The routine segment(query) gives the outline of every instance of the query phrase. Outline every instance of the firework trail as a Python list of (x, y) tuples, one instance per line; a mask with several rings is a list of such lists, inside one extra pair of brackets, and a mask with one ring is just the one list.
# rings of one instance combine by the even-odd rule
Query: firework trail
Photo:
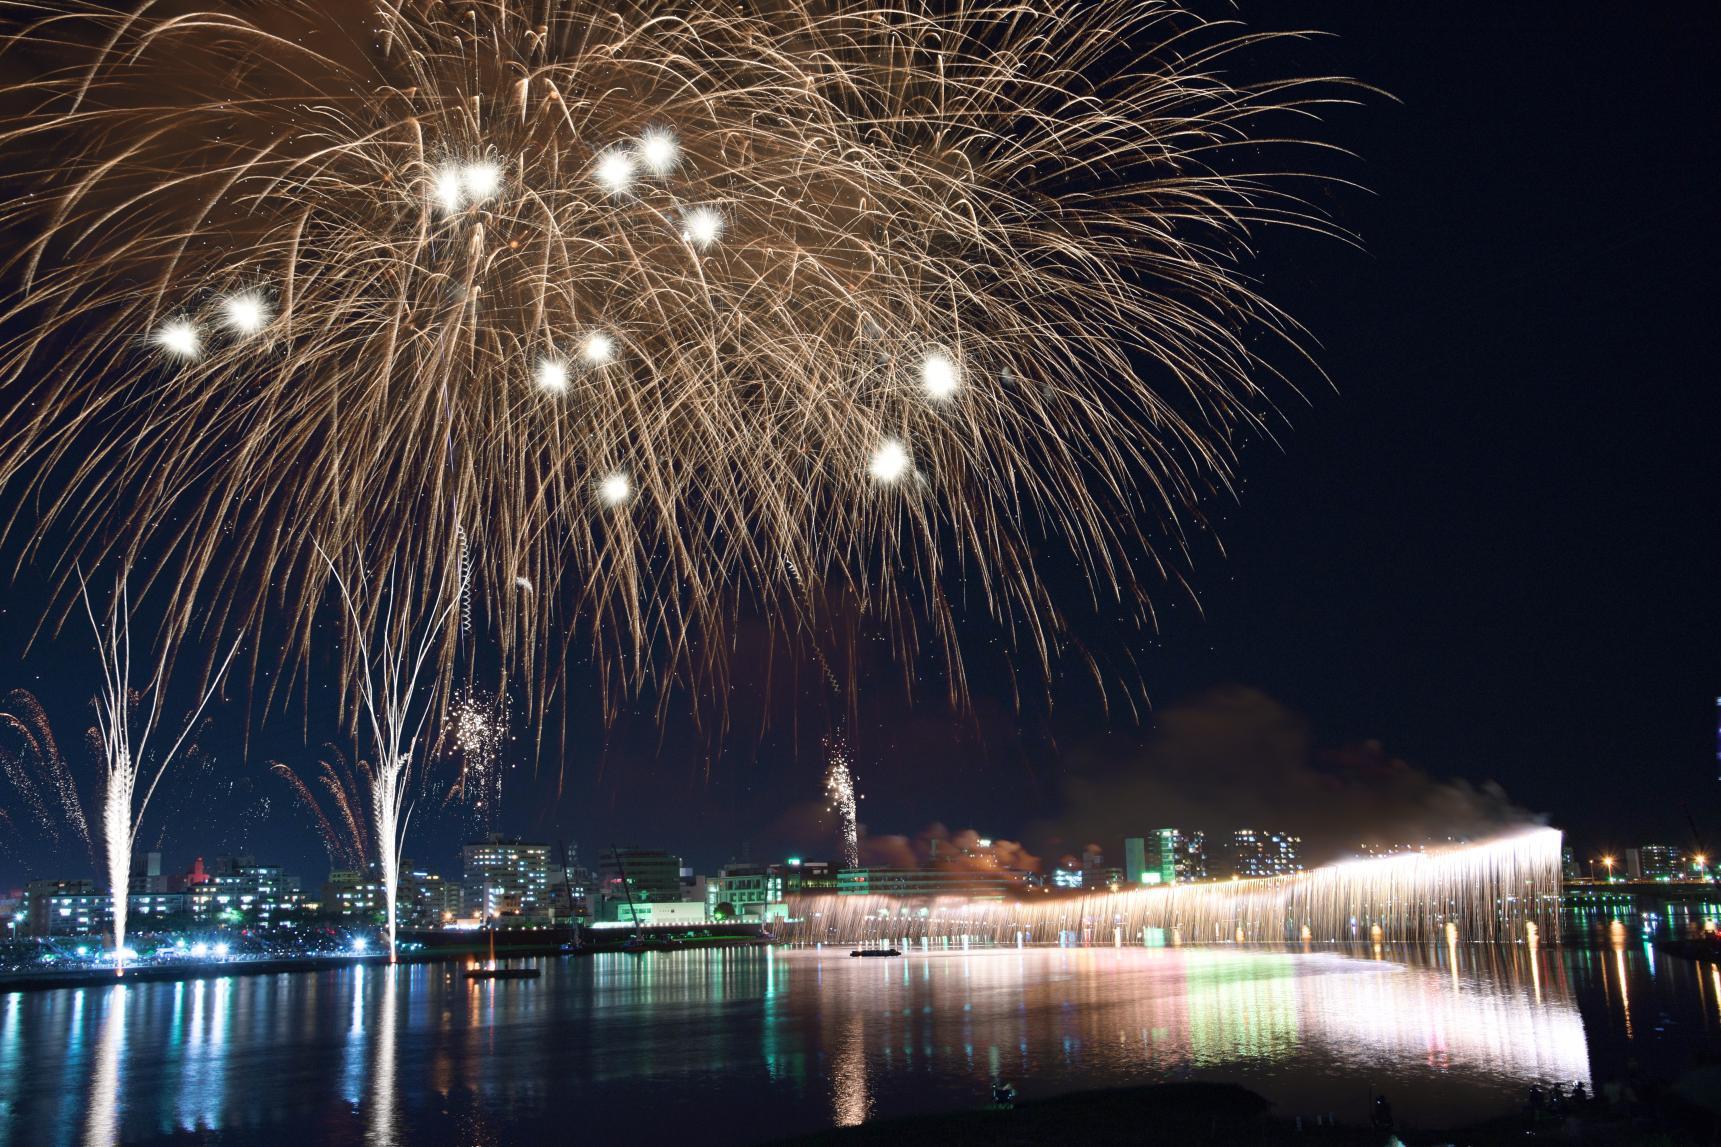
[(25, 690), (12, 690), (0, 705), (0, 769), (29, 812), (31, 824), (45, 834), (51, 847), (60, 845), (62, 822), (87, 849), (92, 843), (76, 782), (61, 753), (44, 710), (34, 696)]
[(326, 795), (328, 812), (314, 789), (286, 763), (274, 762), (269, 768), (287, 783), (299, 803), (313, 819), (332, 866), (364, 871), (374, 855), (367, 812), (373, 784), (371, 770), (364, 760), (351, 766), (342, 752), (334, 745), (324, 745), (312, 780)]
[[(932, 646), (962, 700), (958, 616), (1005, 628), (1012, 658), (1047, 669), (1072, 640), (1041, 555), (1068, 555), (1090, 587), (1072, 598), (1151, 623), (1146, 587), (1166, 575), (1149, 535), (1175, 539), (1204, 498), (1229, 491), (1239, 439), (1262, 431), (1282, 382), (1259, 348), (1291, 341), (1296, 327), (1251, 287), (1245, 260), (1260, 226), (1328, 227), (1294, 196), (1296, 128), (1355, 90), (1329, 78), (1230, 85), (1234, 57), (1272, 40), (1145, 0), (1077, 3), (772, 0), (759, 5), (394, 0), (128, 9), (89, 0), (0, 0), (10, 26), (0, 163), (9, 185), (0, 223), (22, 240), (5, 264), (0, 353), (0, 490), (41, 512), (0, 526), (61, 560), (136, 555), (149, 522), (177, 523), (164, 572), (185, 602), (173, 625), (253, 626), (279, 612), (294, 635), (281, 657), (304, 664), (330, 576), (314, 546), (389, 554), (428, 583), (465, 586), (462, 623), (485, 629), (534, 706), (567, 660), (544, 651), (546, 633), (590, 642), (609, 713), (623, 691), (723, 667), (726, 626), (744, 608), (809, 641), (822, 634), (814, 602), (839, 600), (892, 638), (900, 661)], [(446, 673), (462, 640), (460, 627), (438, 634), (432, 660)], [(796, 591), (786, 561), (814, 588)]]
[(825, 778), (825, 791), (839, 817), (844, 861), (844, 866), (853, 869), (859, 865), (858, 836), (858, 800), (852, 768), (851, 754), (846, 739), (839, 730), (825, 739), (828, 763)]

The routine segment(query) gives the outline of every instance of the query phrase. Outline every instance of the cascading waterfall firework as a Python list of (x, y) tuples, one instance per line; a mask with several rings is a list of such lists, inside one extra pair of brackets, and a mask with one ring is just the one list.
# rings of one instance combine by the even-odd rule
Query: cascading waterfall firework
[[(145, 764), (150, 739), (158, 725), (166, 687), (166, 653), (159, 658), (148, 681), (140, 688), (133, 687), (129, 599), (124, 577), (119, 580), (105, 620), (98, 620), (85, 587), (82, 599), (94, 633), (103, 671), (102, 687), (96, 698), (97, 736), (106, 772), (100, 819), (110, 891), (116, 971), (123, 975), (131, 863), (141, 819), (169, 766), (192, 734), (240, 645), (236, 640), (209, 681), (187, 723), (167, 751), (157, 758), (151, 773)], [(139, 800), (138, 785), (141, 776), (146, 780)], [(140, 725), (137, 710), (148, 705)]]
[(847, 741), (840, 731), (825, 738), (828, 762), (825, 778), (825, 790), (839, 818), (844, 865), (849, 868), (857, 868), (859, 861), (858, 834), (858, 801), (852, 769), (851, 755)]
[[(1016, 639), (997, 643), (1043, 672), (1069, 641), (1045, 555), (1066, 554), (1091, 586), (1067, 599), (1147, 621), (1149, 588), (1166, 574), (1150, 537), (1167, 530), (1174, 552), (1203, 499), (1230, 490), (1239, 441), (1264, 430), (1280, 381), (1262, 348), (1290, 341), (1296, 326), (1253, 290), (1246, 260), (1260, 226), (1329, 227), (1288, 190), (1299, 166), (1293, 128), (1356, 90), (1332, 78), (1229, 83), (1236, 57), (1271, 41), (1149, 0), (1023, 5), (1011, 0), (770, 0), (762, 5), (500, 0), (123, 6), (123, 0), (1, 0), (10, 87), (0, 87), (0, 223), (15, 237), (0, 303), (0, 490), (41, 510), (0, 525), (66, 557), (137, 554), (149, 522), (176, 522), (162, 572), (197, 609), (174, 612), (170, 640), (204, 617), (253, 629), (282, 611), (283, 659), (306, 658), (329, 577), (313, 546), (387, 554), (425, 580), (474, 592), (461, 622), (487, 628), (530, 702), (566, 659), (542, 653), (546, 633), (589, 633), (613, 712), (616, 688), (723, 670), (724, 632), (742, 609), (813, 642), (827, 637), (816, 603), (836, 601), (892, 638), (900, 661), (936, 645), (951, 696), (962, 699), (958, 608)], [(435, 659), (448, 671), (462, 642), (460, 626), (438, 635)]]
[(774, 930), (792, 942), (862, 942), (876, 940), (939, 943), (963, 940), (993, 944), (1080, 944), (1340, 941), (1425, 942), (1450, 940), (1505, 942), (1526, 939), (1526, 924), (1536, 924), (1543, 940), (1557, 936), (1562, 833), (1538, 828), (1485, 843), (1333, 865), (1290, 876), (1067, 895), (1024, 893), (1017, 898), (907, 897), (835, 894), (799, 896), (791, 905), (790, 918)]

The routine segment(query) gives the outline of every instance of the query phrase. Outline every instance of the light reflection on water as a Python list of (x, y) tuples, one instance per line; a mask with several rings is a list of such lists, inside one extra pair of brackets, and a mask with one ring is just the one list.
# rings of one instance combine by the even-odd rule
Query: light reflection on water
[(1600, 1084), (1635, 1057), (1651, 1069), (1721, 1040), (1721, 970), (1677, 960), (1654, 961), (1640, 943), (1610, 937), (1600, 949), (1495, 948), (1438, 943), (1423, 948), (1365, 947), (1352, 952), (1209, 948), (982, 949), (854, 961), (845, 952), (720, 951), (546, 961), (540, 981), (469, 983), (448, 966), (354, 967), (334, 971), (7, 995), (0, 1004), (0, 1140), (60, 1145), (144, 1142), (192, 1133), (213, 1142), (365, 1144), (499, 1142), (556, 1136), (565, 1129), (648, 1138), (694, 1121), (715, 1141), (740, 1143), (904, 1113), (982, 1105), (994, 1080), (1011, 1080), (1028, 1095), (1177, 1078), (1233, 1079), (1268, 1095), (1285, 1113), (1327, 1111), (1360, 1119), (1369, 1088), (1389, 1091), (1400, 1117), (1417, 1123), (1482, 1117), (1515, 1106), (1531, 1082)]

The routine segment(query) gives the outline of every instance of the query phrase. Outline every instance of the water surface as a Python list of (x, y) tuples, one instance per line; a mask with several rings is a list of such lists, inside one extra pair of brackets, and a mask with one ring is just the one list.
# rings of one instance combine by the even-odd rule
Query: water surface
[(1698, 1049), (1721, 1047), (1721, 970), (1666, 958), (1635, 942), (1597, 948), (1454, 947), (1289, 951), (1241, 948), (1114, 948), (942, 951), (884, 960), (851, 960), (845, 952), (738, 950), (544, 960), (541, 980), (468, 984), (449, 966), (344, 967), (318, 972), (0, 995), (0, 1141), (37, 1144), (164, 1142), (271, 1144), (505, 1143), (586, 1134), (656, 1141), (696, 1123), (703, 1142), (744, 1144), (873, 1118), (982, 1105), (994, 1079), (1011, 1079), (1026, 1095), (1186, 1078), (1238, 1081), (1276, 1101), (1282, 1114), (1326, 1112), (1361, 1120), (1374, 1090), (1387, 1091), (1401, 1119), (1423, 1126), (1485, 1117), (1517, 1107), (1530, 1083), (1600, 1084), (1634, 1061), (1647, 1071), (1673, 1070)]

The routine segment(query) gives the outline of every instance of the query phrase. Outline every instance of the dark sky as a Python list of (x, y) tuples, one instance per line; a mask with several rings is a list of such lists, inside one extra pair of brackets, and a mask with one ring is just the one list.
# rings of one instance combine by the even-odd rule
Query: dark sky
[[(1314, 131), (1361, 157), (1333, 169), (1368, 187), (1322, 202), (1365, 249), (1283, 235), (1263, 246), (1264, 291), (1309, 327), (1333, 386), (1312, 385), (1279, 440), (1247, 451), (1241, 504), (1215, 508), (1225, 553), (1198, 551), (1191, 576), (1201, 607), (1168, 592), (1163, 635), (1137, 644), (1152, 713), (1104, 712), (1074, 679), (1052, 715), (982, 695), (970, 717), (902, 700), (899, 678), (863, 692), (856, 735), (864, 819), (876, 833), (913, 833), (933, 821), (1019, 838), (1040, 852), (1087, 830), (1059, 819), (1090, 804), (1096, 783), (1148, 802), (1137, 782), (1183, 759), (1151, 747), (1166, 714), (1244, 710), (1298, 725), (1311, 767), (1366, 785), (1356, 760), (1402, 758), (1438, 780), (1498, 781), (1518, 804), (1570, 830), (1583, 850), (1689, 837), (1688, 812), (1706, 838), (1719, 839), (1714, 700), (1721, 691), (1721, 530), (1717, 530), (1716, 205), (1721, 178), (1721, 15), (1711, 3), (1602, 6), (1295, 4), (1242, 4), (1256, 27), (1316, 27), (1334, 36), (1259, 54), (1264, 73), (1346, 73), (1387, 91)], [(750, 846), (755, 857), (818, 847), (820, 706), (809, 705), (799, 727), (781, 704), (763, 737), (745, 717), (717, 755), (682, 721), (662, 733), (642, 718), (609, 732), (578, 722), (567, 761), (522, 762), (508, 788), (505, 826), (571, 838), (590, 851), (616, 840), (671, 847), (707, 868)], [(193, 802), (214, 815), (207, 831), (179, 822), (167, 838), (171, 861), (243, 843), (320, 875), (324, 864), (306, 821), (262, 770), (270, 756), (310, 762), (297, 726), (257, 733), (244, 757), (233, 740), (196, 784), (240, 788)], [(0, 685), (42, 692), (70, 744), (80, 693), (67, 677), (94, 671), (79, 634), (56, 652), (0, 660)], [(0, 631), (13, 645), (34, 615), (27, 584), (5, 596)], [(444, 822), (422, 837), (425, 859), (449, 867), (460, 828)], [(1210, 829), (1256, 807), (1214, 785)], [(1151, 828), (1165, 810), (1142, 806), (1119, 821)], [(267, 819), (240, 817), (260, 794), (274, 798)], [(1254, 768), (1302, 767), (1263, 751)], [(0, 858), (0, 875), (20, 875), (25, 857)]]

